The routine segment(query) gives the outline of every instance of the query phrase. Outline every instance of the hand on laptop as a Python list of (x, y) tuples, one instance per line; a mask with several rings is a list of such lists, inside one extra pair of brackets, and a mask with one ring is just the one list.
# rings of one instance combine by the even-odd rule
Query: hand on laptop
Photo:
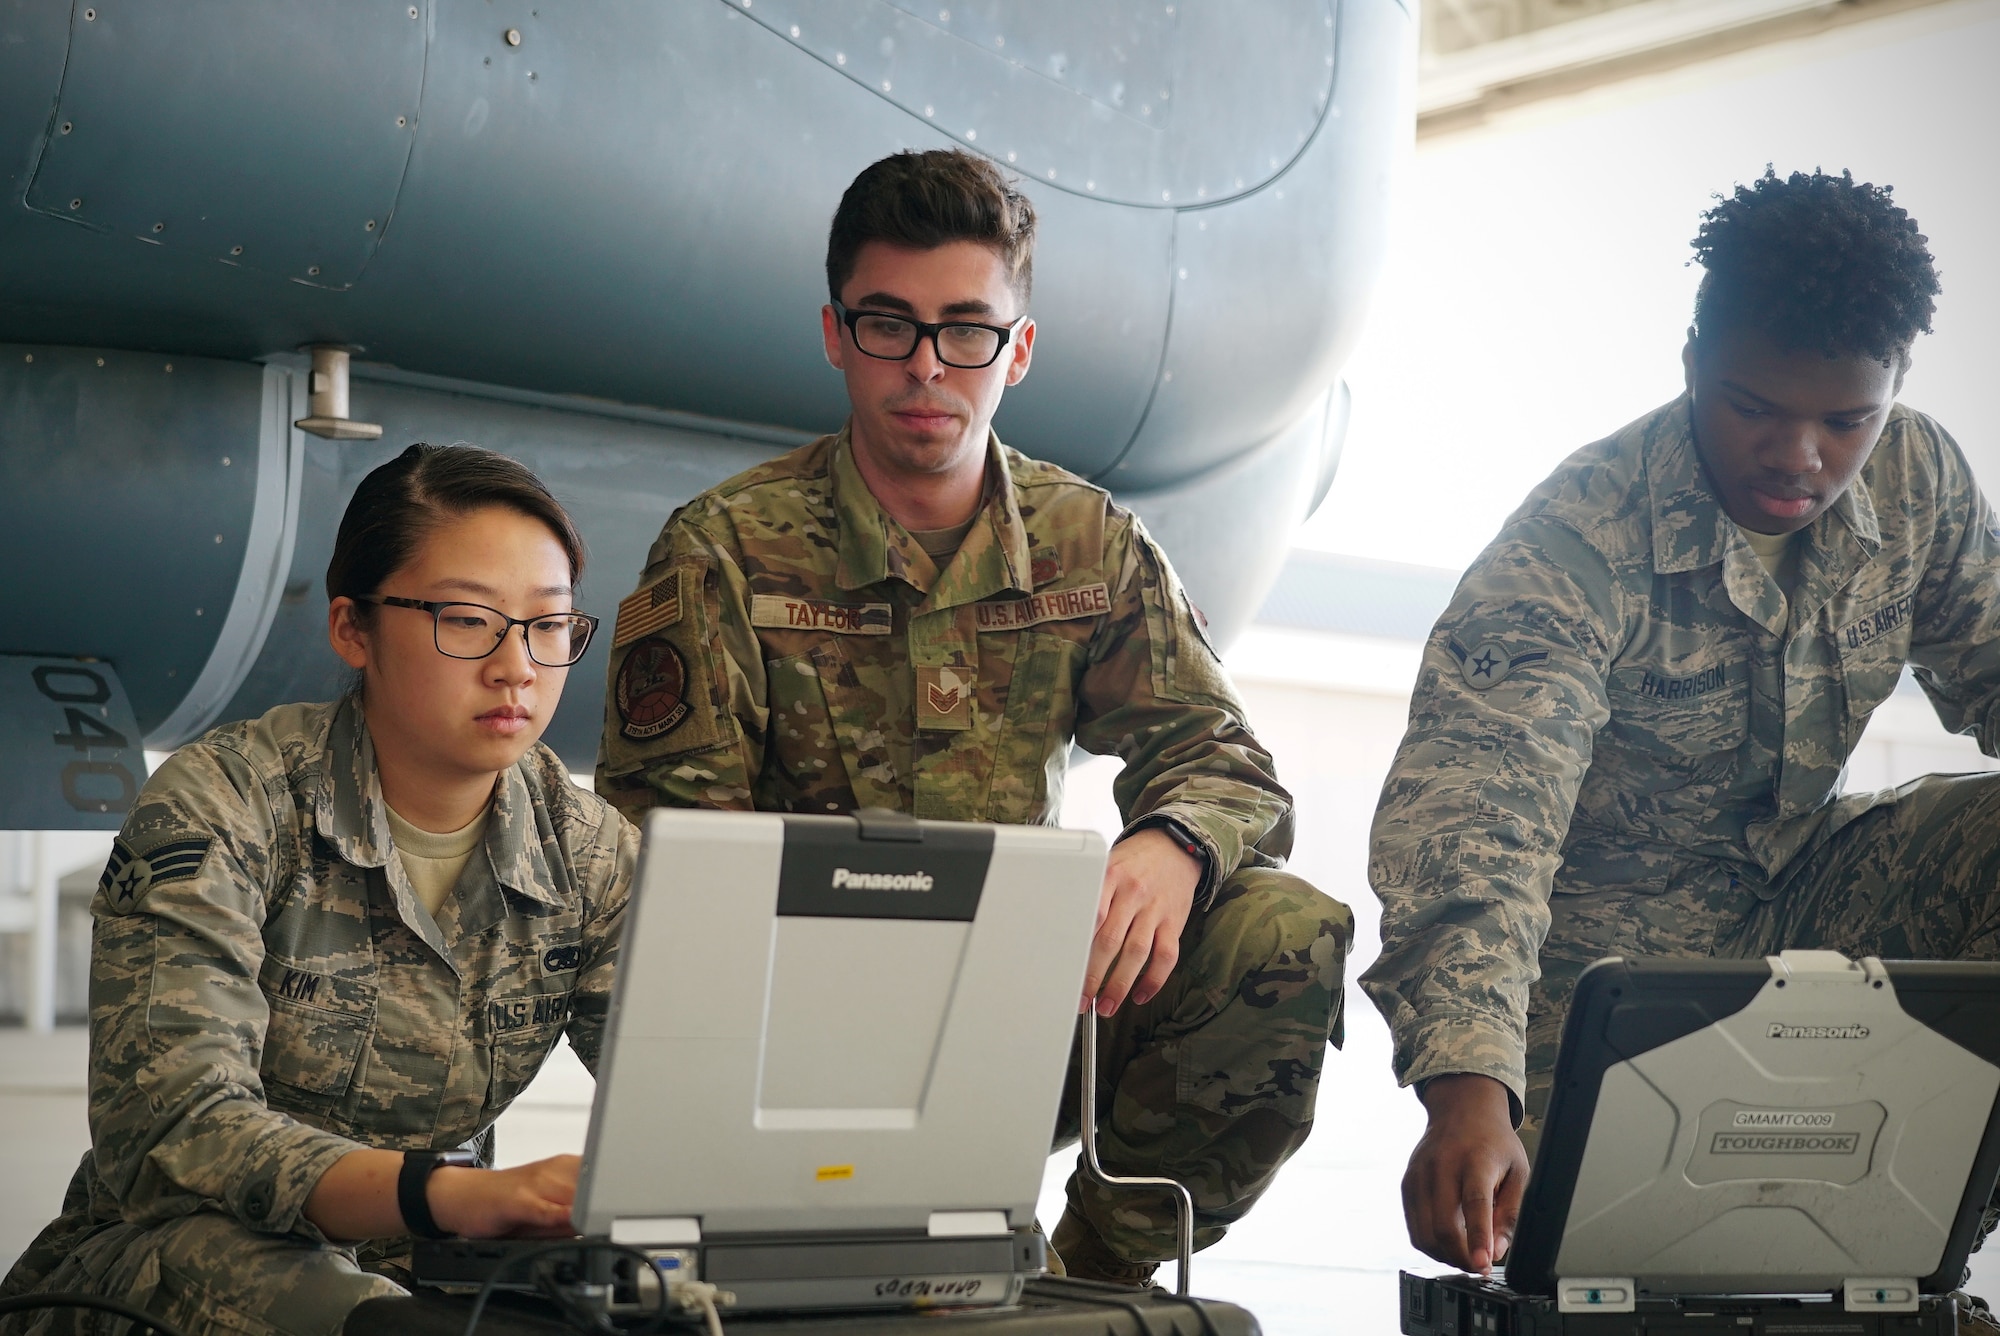
[(1463, 1073), (1437, 1077), (1425, 1085), (1423, 1098), (1429, 1114), (1428, 1128), (1413, 1153), (1401, 1189), (1412, 1244), (1438, 1260), (1484, 1276), (1506, 1254), (1516, 1227), (1530, 1167), (1523, 1144), (1514, 1129), (1508, 1091), (1499, 1081), (1482, 1075)]
[(559, 1155), (507, 1169), (439, 1168), (433, 1174), (427, 1190), (433, 1216), (441, 1228), (465, 1238), (501, 1238), (568, 1237), (576, 1232), (570, 1220), (581, 1160), (577, 1155)]
[(1109, 853), (1079, 1013), (1089, 1008), (1094, 997), (1099, 1016), (1112, 1016), (1128, 997), (1141, 1006), (1160, 992), (1178, 960), (1180, 935), (1188, 920), (1204, 868), (1163, 831), (1149, 828), (1113, 845)]

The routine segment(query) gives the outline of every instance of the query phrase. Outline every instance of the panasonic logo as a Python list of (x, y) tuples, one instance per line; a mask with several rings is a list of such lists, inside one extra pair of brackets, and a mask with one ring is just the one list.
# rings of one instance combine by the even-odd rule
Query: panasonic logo
[(926, 892), (933, 889), (934, 881), (931, 875), (922, 871), (911, 873), (882, 873), (856, 872), (840, 866), (834, 870), (831, 881), (832, 888), (883, 891)]
[(1793, 1039), (1816, 1040), (1830, 1039), (1847, 1040), (1859, 1040), (1868, 1038), (1870, 1033), (1868, 1026), (1858, 1024), (1836, 1025), (1791, 1025), (1774, 1022), (1768, 1026), (1767, 1037), (1773, 1039)]

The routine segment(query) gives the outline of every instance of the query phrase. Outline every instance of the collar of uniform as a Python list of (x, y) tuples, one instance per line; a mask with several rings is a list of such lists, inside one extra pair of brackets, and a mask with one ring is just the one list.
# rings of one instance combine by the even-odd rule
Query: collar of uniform
[[(1652, 520), (1654, 569), (1659, 573), (1687, 572), (1723, 562), (1735, 527), (1713, 493), (1693, 442), (1689, 396), (1685, 393), (1654, 415), (1642, 428)], [(1848, 564), (1833, 558), (1842, 546), (1831, 530), (1837, 520), (1858, 542), (1864, 556), (1873, 554), (1880, 547), (1880, 529), (1864, 478), (1858, 478), (1808, 530), (1812, 549), (1829, 555), (1828, 567)]]
[[(371, 738), (367, 730), (359, 695), (351, 693), (338, 704), (329, 721), (323, 751), (326, 777), (315, 799), (317, 829), (346, 862), (364, 868), (384, 867), (393, 846)], [(483, 844), (500, 885), (544, 904), (560, 903), (550, 890), (540, 843), (537, 815), (520, 763), (500, 774)]]
[(927, 608), (942, 608), (972, 602), (1008, 588), (1030, 591), (1028, 542), (1004, 448), (989, 427), (987, 454), (988, 499), (946, 572), (940, 573), (914, 539), (883, 511), (853, 462), (849, 429), (844, 428), (834, 442), (831, 467), (833, 504), (839, 531), (836, 581), (842, 589), (861, 589), (895, 576), (927, 596)]

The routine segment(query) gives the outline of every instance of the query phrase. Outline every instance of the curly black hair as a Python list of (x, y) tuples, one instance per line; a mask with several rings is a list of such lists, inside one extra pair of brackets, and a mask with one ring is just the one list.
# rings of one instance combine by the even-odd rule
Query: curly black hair
[(1861, 355), (1887, 363), (1905, 358), (1918, 333), (1929, 333), (1940, 283), (1926, 241), (1913, 218), (1891, 200), (1891, 188), (1855, 182), (1851, 174), (1795, 173), (1782, 180), (1770, 167), (1752, 186), (1739, 186), (1707, 213), (1693, 245), (1696, 259), (1706, 270), (1696, 298), (1696, 333), (1749, 327), (1790, 351), (1817, 350), (1830, 357)]

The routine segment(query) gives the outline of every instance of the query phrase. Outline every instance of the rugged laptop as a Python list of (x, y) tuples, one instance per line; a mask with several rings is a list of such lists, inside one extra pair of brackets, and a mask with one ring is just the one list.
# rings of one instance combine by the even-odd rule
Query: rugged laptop
[[(920, 821), (884, 811), (829, 817), (659, 809), (648, 815), (573, 1218), (580, 1234), (671, 1257), (681, 1272), (730, 1291), (735, 1311), (1010, 1303), (1043, 1262), (1039, 1237), (1012, 1232), (1031, 1224), (1066, 1070), (1105, 860), (1102, 838), (1084, 831)], [(456, 1242), (419, 1247), (419, 1279), (432, 1284), (476, 1284), (518, 1244)]]
[(2000, 1167), (2000, 963), (1850, 961), (1836, 952), (1790, 951), (1758, 961), (1606, 959), (1582, 974), (1566, 1022), (1545, 1128), (1502, 1285), (1469, 1277), (1402, 1276), (1402, 1328), (1412, 1336), (1544, 1336), (1706, 1330), (1810, 1336), (1950, 1336), (1957, 1328), (1952, 1299)]

